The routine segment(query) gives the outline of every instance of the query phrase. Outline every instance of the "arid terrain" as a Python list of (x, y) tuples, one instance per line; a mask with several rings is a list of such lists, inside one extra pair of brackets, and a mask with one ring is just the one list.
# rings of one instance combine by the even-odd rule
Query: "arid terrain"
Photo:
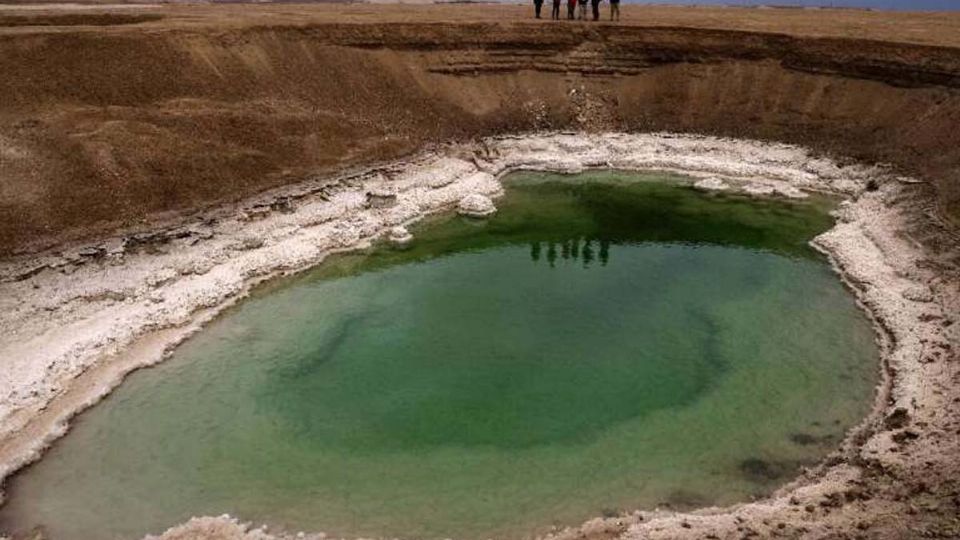
[[(624, 7), (622, 24), (533, 21), (532, 8), (506, 5), (285, 5), (0, 6), (0, 334), (0, 376), (0, 476), (32, 460), (66, 429), (66, 420), (110, 391), (129, 370), (160, 360), (171, 347), (265, 278), (315, 264), (330, 252), (365, 244), (391, 228), (451, 206), (467, 193), (497, 194), (500, 174), (518, 167), (568, 171), (594, 166), (685, 171), (750, 192), (791, 196), (801, 189), (828, 191), (847, 198), (835, 228), (816, 240), (875, 321), (882, 351), (884, 380), (874, 411), (833, 456), (766, 500), (687, 514), (669, 508), (600, 519), (557, 534), (559, 538), (960, 538), (960, 264), (960, 15), (827, 10)], [(269, 538), (227, 518), (202, 518), (168, 532), (164, 538)], [(365, 206), (364, 190), (397, 190), (398, 205), (382, 211)]]
[(345, 167), (403, 156), (429, 144), (499, 133), (551, 129), (675, 131), (792, 142), (870, 162), (885, 162), (937, 184), (942, 208), (957, 218), (960, 176), (960, 15), (806, 10), (624, 7), (624, 23), (617, 25), (535, 21), (527, 7), (495, 5), (412, 6), (336, 5), (205, 6), (185, 5), (129, 9), (2, 8), (0, 16), (0, 254), (52, 245), (54, 241), (121, 227), (135, 227), (171, 212), (189, 211)]

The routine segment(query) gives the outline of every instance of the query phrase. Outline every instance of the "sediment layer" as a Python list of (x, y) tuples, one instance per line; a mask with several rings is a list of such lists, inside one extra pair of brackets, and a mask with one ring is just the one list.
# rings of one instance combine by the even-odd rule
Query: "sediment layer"
[(144, 10), (145, 22), (109, 23), (136, 16), (128, 10), (108, 21), (95, 13), (74, 14), (71, 21), (33, 27), (21, 20), (0, 25), (0, 212), (0, 255), (47, 248), (65, 239), (88, 238), (250, 196), (263, 190), (407, 155), (431, 144), (537, 130), (684, 132), (794, 143), (871, 163), (888, 163), (939, 188), (933, 202), (948, 219), (960, 216), (960, 80), (960, 18), (954, 15), (898, 15), (845, 11), (682, 9), (625, 7), (623, 25), (530, 22), (528, 9), (511, 6), (275, 6), (169, 6)]
[[(843, 164), (795, 146), (699, 136), (572, 133), (493, 138), (444, 146), (404, 160), (341, 176), (325, 177), (282, 188), (150, 233), (124, 235), (12, 260), (0, 265), (0, 355), (8, 360), (0, 397), (0, 460), (3, 477), (42, 455), (43, 450), (66, 431), (69, 418), (107, 394), (131, 370), (163, 360), (173, 347), (261, 280), (318, 264), (328, 253), (360, 247), (431, 212), (448, 210), (467, 194), (498, 195), (501, 175), (518, 168), (576, 173), (586, 167), (681, 171), (700, 178), (703, 189), (725, 187), (763, 196), (802, 197), (807, 190), (831, 192), (848, 198), (837, 212), (837, 225), (814, 242), (828, 255), (876, 323), (883, 358), (884, 382), (873, 413), (826, 462), (766, 499), (731, 508), (682, 513), (663, 511), (625, 513), (622, 517), (598, 519), (574, 530), (556, 532), (559, 538), (582, 537), (666, 538), (739, 537), (745, 534), (824, 537), (839, 531), (872, 531), (874, 536), (907, 535), (920, 528), (933, 534), (955, 535), (956, 490), (960, 487), (960, 412), (960, 371), (957, 360), (960, 274), (948, 248), (957, 238), (928, 213), (934, 194), (930, 187), (881, 167)], [(166, 538), (266, 538), (225, 517), (200, 519), (168, 532)]]

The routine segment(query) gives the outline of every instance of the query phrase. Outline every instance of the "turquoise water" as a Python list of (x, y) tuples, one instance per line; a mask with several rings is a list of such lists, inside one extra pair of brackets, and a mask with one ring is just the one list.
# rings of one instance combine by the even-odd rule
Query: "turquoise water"
[(527, 173), (512, 175), (498, 214), (488, 222), (443, 215), (415, 227), (416, 242), (406, 250), (386, 247), (333, 259), (304, 276), (271, 284), (182, 346), (167, 363), (135, 373), (106, 401), (79, 417), (74, 428), (45, 458), (12, 480), (7, 504), (0, 510), (0, 529), (17, 532), (43, 529), (53, 540), (135, 538), (199, 515), (228, 514), (291, 531), (308, 530), (346, 536), (425, 538), (522, 538), (625, 509), (734, 503), (768, 492), (829, 451), (867, 411), (877, 376), (872, 329), (823, 259), (807, 246), (808, 239), (830, 226), (829, 201), (763, 202), (697, 193), (680, 177), (599, 172), (572, 177)]

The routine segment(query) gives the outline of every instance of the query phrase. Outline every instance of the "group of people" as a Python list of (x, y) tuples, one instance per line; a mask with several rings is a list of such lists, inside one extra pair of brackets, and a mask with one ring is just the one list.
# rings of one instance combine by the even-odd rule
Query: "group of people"
[[(599, 7), (601, 0), (565, 0), (567, 3), (567, 19), (572, 20), (576, 19), (583, 20), (588, 20), (587, 4), (590, 3), (592, 8), (592, 20), (597, 21), (600, 17), (600, 11)], [(610, 4), (610, 21), (620, 21), (620, 0), (609, 0)], [(555, 20), (561, 20), (561, 6), (564, 0), (552, 0), (553, 4), (551, 18)], [(541, 18), (541, 11), (545, 0), (534, 0), (535, 13), (537, 19)]]

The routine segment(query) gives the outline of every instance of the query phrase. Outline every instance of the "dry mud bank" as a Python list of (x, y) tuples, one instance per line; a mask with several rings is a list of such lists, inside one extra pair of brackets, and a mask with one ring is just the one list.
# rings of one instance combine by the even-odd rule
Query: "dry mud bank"
[[(730, 189), (766, 196), (803, 197), (805, 191), (825, 191), (845, 196), (835, 227), (816, 240), (876, 322), (885, 376), (875, 410), (832, 457), (768, 499), (730, 508), (681, 513), (666, 511), (628, 513), (618, 518), (600, 519), (573, 530), (556, 532), (558, 537), (688, 538), (761, 536), (909, 536), (918, 532), (943, 537), (960, 534), (956, 517), (960, 503), (960, 367), (957, 359), (960, 305), (960, 275), (952, 259), (957, 239), (927, 212), (935, 194), (929, 186), (891, 172), (887, 167), (843, 165), (795, 146), (695, 136), (573, 133), (491, 138), (441, 147), (408, 160), (285, 187), (164, 229), (74, 246), (70, 249), (11, 259), (0, 266), (0, 355), (7, 361), (0, 386), (0, 456), (3, 477), (35, 458), (66, 429), (69, 417), (106, 395), (131, 369), (159, 361), (178, 343), (224, 307), (242, 298), (256, 282), (318, 263), (329, 253), (362, 246), (429, 213), (449, 209), (469, 194), (499, 195), (501, 175), (518, 168), (576, 172), (588, 167), (673, 170), (697, 176), (703, 189)], [(228, 518), (201, 518), (167, 532), (164, 538), (268, 538), (264, 531), (251, 531)]]
[(685, 132), (792, 143), (873, 163), (885, 162), (939, 186), (935, 202), (946, 216), (960, 217), (960, 24), (958, 14), (892, 14), (846, 11), (625, 8), (623, 25), (531, 22), (529, 8), (509, 6), (168, 6), (148, 10), (160, 20), (112, 25), (84, 11), (76, 21), (30, 27), (28, 19), (0, 29), (0, 255), (46, 248), (65, 238), (90, 238), (217, 203), (234, 202), (267, 189), (377, 161), (397, 159), (433, 143), (536, 130)]

